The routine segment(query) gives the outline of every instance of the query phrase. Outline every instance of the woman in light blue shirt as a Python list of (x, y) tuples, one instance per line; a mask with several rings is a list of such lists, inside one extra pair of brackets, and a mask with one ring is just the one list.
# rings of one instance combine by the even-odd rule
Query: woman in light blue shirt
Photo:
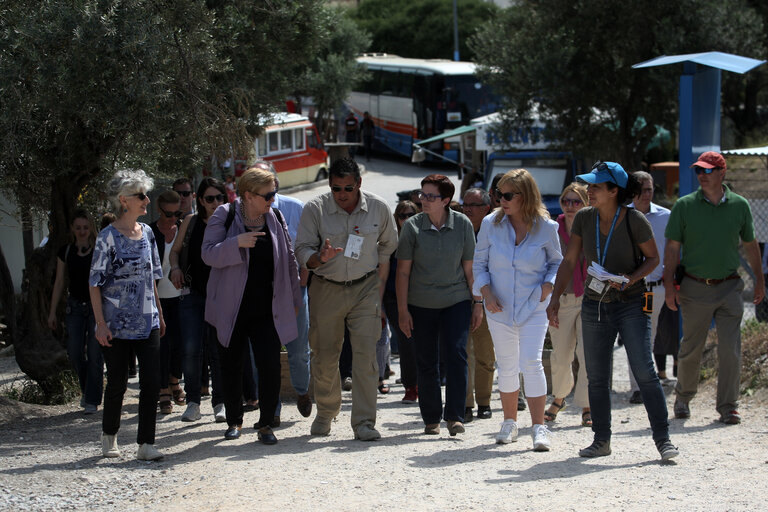
[(549, 433), (544, 423), (544, 410), (546, 402), (546, 380), (541, 359), (544, 340), (548, 325), (546, 309), (559, 265), (562, 260), (556, 222), (550, 219), (534, 179), (526, 169), (516, 169), (508, 172), (500, 179), (497, 187), (502, 206), (484, 218), (480, 229), (473, 262), (474, 295), (482, 295), (499, 371), (498, 382), (504, 415), (504, 420), (496, 437), (497, 443), (504, 444), (517, 440), (517, 405), (519, 389), (519, 372), (524, 374), (527, 398), (533, 425), (532, 435), (535, 451), (546, 451), (550, 449)]

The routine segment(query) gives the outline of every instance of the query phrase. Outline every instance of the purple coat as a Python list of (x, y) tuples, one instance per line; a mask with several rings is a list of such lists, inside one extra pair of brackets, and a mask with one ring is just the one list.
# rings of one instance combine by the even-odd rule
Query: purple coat
[[(203, 239), (201, 253), (203, 261), (211, 267), (207, 288), (205, 320), (216, 328), (219, 341), (223, 347), (228, 347), (240, 307), (247, 279), (250, 250), (238, 247), (237, 236), (245, 231), (240, 208), (241, 198), (234, 203), (220, 206), (209, 219)], [(298, 268), (286, 225), (278, 220), (271, 208), (265, 216), (267, 225), (272, 241), (274, 264), (274, 273), (272, 311), (275, 328), (283, 345), (298, 337), (295, 309), (303, 306), (299, 283)], [(234, 220), (226, 233), (224, 224), (230, 207), (236, 207)]]

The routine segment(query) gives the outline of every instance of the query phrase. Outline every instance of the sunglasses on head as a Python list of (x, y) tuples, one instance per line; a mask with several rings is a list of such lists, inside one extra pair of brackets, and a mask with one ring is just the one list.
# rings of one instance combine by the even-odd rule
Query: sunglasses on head
[(506, 192), (502, 193), (499, 189), (496, 189), (496, 194), (501, 198), (502, 198), (507, 201), (511, 201), (513, 200), (515, 196), (522, 195), (518, 192)]
[(610, 167), (604, 162), (598, 161), (592, 166), (592, 171), (596, 170), (599, 172), (603, 171), (608, 172), (611, 178), (616, 185), (619, 186), (618, 182)]
[(211, 204), (215, 202), (213, 201), (217, 201), (223, 204), (226, 200), (226, 195), (222, 194), (218, 194), (214, 195), (210, 195), (204, 196), (204, 200), (209, 204)]
[(415, 212), (411, 212), (409, 213), (400, 213), (396, 214), (397, 218), (401, 220), (405, 220), (417, 214)]
[(694, 170), (697, 175), (706, 174), (708, 175), (717, 170), (719, 170), (719, 168), (706, 168), (698, 166), (694, 166)]
[(584, 202), (580, 199), (568, 199), (566, 198), (561, 200), (561, 204), (564, 206), (581, 206)]
[(253, 194), (258, 196), (262, 198), (267, 202), (268, 202), (273, 198), (274, 198), (278, 191), (276, 188), (274, 191), (269, 192), (266, 194), (261, 194), (254, 192)]
[(189, 197), (192, 193), (192, 191), (189, 191), (175, 190), (176, 193), (183, 197)]
[(158, 210), (167, 218), (176, 217), (176, 218), (180, 218), (183, 216), (183, 212), (179, 210), (173, 212), (169, 212), (159, 207), (158, 206)]
[(140, 201), (144, 201), (147, 197), (147, 196), (145, 193), (141, 192), (133, 194), (131, 194), (127, 195), (130, 197), (137, 197)]

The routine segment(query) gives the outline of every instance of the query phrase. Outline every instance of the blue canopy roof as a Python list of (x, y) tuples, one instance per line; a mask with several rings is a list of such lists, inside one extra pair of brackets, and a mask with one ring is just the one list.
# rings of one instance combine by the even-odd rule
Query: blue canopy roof
[(740, 73), (745, 73), (758, 66), (766, 62), (765, 60), (758, 60), (746, 57), (720, 52), (710, 52), (670, 56), (662, 56), (631, 66), (634, 68), (641, 68), (659, 66), (687, 62), (691, 62), (723, 70)]

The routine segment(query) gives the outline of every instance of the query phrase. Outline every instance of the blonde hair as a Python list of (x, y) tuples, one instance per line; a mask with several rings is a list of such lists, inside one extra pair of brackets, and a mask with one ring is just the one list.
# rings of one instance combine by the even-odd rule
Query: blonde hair
[(572, 182), (564, 188), (560, 196), (559, 200), (560, 204), (569, 192), (573, 192), (579, 196), (584, 206), (588, 206), (589, 202), (588, 203), (587, 187), (580, 183), (576, 182)]
[(238, 183), (238, 193), (241, 197), (244, 196), (245, 192), (258, 193), (257, 191), (262, 187), (269, 186), (275, 183), (275, 175), (271, 172), (258, 167), (251, 167), (242, 174)]
[[(549, 214), (542, 200), (541, 194), (533, 177), (526, 169), (517, 169), (511, 170), (504, 174), (498, 182), (497, 187), (499, 189), (504, 186), (508, 186), (521, 195), (521, 215), (530, 229), (537, 218), (549, 219)], [(498, 207), (494, 219), (494, 223), (497, 224), (501, 222), (505, 215), (502, 208)]]

